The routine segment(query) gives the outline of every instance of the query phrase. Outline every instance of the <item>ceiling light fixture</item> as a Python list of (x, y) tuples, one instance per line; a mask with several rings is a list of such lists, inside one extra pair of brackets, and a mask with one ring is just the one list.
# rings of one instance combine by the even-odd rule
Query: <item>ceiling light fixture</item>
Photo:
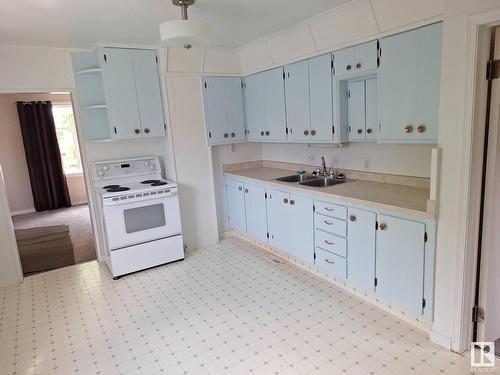
[(213, 34), (213, 27), (205, 21), (188, 20), (188, 16), (187, 11), (189, 6), (194, 4), (194, 0), (172, 0), (173, 4), (180, 7), (181, 9), (182, 20), (167, 21), (160, 24), (159, 28), (163, 46), (172, 47), (182, 47), (189, 49), (192, 47), (202, 47), (207, 46), (210, 44)]

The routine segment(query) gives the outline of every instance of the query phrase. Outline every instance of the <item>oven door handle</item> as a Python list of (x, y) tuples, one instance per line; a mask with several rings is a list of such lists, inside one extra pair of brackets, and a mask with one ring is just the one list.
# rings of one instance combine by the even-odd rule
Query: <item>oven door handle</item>
[(164, 198), (172, 197), (178, 194), (177, 193), (176, 191), (172, 191), (169, 193), (164, 193), (159, 195), (153, 196), (143, 197), (131, 198), (114, 200), (111, 198), (107, 198), (103, 199), (103, 205), (106, 206), (111, 206), (124, 204), (135, 203), (143, 201), (157, 200), (161, 200)]

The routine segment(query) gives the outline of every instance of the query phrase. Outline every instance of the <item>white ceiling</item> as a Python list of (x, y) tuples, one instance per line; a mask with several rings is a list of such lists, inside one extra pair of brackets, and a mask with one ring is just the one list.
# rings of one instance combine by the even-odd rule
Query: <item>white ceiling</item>
[[(15, 45), (90, 48), (96, 43), (118, 43), (156, 45), (160, 42), (158, 26), (162, 21), (180, 18), (180, 9), (172, 5), (171, 0), (0, 0), (0, 45)], [(197, 0), (193, 7), (189, 7), (189, 17), (193, 19), (204, 19), (215, 26), (215, 36), (213, 44), (217, 46), (234, 47), (239, 46), (343, 4), (351, 0)]]

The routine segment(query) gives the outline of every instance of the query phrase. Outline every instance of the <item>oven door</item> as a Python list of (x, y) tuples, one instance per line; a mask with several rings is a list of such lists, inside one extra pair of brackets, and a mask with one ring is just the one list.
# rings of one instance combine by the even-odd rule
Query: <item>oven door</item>
[(108, 248), (109, 250), (113, 250), (158, 239), (180, 234), (181, 230), (180, 215), (178, 199), (176, 194), (154, 198), (125, 201), (120, 201), (104, 200), (103, 208), (104, 214), (104, 223)]

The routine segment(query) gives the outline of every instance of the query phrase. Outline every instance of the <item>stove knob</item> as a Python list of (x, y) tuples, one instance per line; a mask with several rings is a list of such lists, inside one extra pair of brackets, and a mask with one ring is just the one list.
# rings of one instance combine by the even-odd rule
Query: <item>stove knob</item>
[(105, 171), (106, 171), (110, 168), (106, 165), (105, 165), (101, 168)]
[(153, 164), (149, 165), (150, 170), (155, 170), (155, 166), (156, 165)]
[(102, 170), (98, 170), (97, 174), (100, 176), (102, 176), (106, 173)]
[(147, 160), (145, 160), (144, 163), (145, 166), (148, 166), (149, 165), (149, 161)]

